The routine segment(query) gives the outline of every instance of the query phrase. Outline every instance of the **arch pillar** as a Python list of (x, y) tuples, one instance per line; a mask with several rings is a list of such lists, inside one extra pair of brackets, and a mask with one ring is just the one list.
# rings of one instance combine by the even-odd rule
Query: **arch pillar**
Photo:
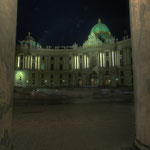
[(0, 3), (0, 23), (1, 21), (0, 28), (0, 150), (10, 150), (11, 148), (11, 130), (12, 112), (12, 99), (14, 80), (14, 74), (15, 54), (15, 46), (16, 32), (16, 28), (17, 8), (17, 0), (1, 0)]
[(136, 138), (135, 143), (138, 148), (142, 150), (150, 150), (150, 0), (130, 0), (130, 17), (131, 27), (132, 47), (133, 61), (134, 81), (134, 88), (136, 111)]

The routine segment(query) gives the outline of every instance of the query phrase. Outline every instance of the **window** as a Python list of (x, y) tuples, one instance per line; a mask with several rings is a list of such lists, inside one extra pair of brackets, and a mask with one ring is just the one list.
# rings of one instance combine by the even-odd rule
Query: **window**
[(82, 69), (82, 63), (80, 63), (80, 69)]
[(60, 74), (60, 78), (62, 78), (62, 74)]
[(50, 85), (53, 86), (54, 82), (55, 81), (51, 80)]
[(43, 55), (42, 58), (43, 62), (45, 59), (45, 57)]
[(32, 63), (32, 69), (35, 70), (35, 63)]
[(54, 77), (52, 73), (51, 76), (52, 79)]
[(69, 61), (70, 60), (73, 58), (69, 57)]
[(60, 64), (60, 70), (63, 70), (63, 66), (64, 65)]
[(124, 76), (124, 72), (122, 70), (120, 73), (120, 76)]
[(51, 60), (54, 60), (54, 57), (52, 55)]
[(122, 59), (120, 59), (120, 66), (123, 66), (124, 64)]
[(20, 65), (20, 69), (23, 69), (23, 63), (21, 61)]
[(73, 69), (72, 68), (72, 64), (69, 64), (69, 70)]
[(32, 56), (32, 59), (35, 60), (35, 56)]
[(81, 77), (81, 73), (79, 73), (78, 76)]
[(106, 71), (106, 75), (109, 75), (109, 71)]
[(124, 84), (124, 80), (125, 79), (121, 78), (121, 84)]
[(62, 80), (60, 80), (60, 84), (62, 87)]
[(106, 52), (106, 56), (109, 56), (109, 52)]
[(106, 67), (109, 67), (109, 60), (106, 60)]
[(43, 79), (44, 78), (44, 74), (41, 74), (41, 78)]
[(22, 54), (20, 58), (23, 59), (23, 55)]
[(60, 57), (60, 61), (64, 60), (63, 59), (63, 57)]
[(44, 85), (44, 80), (41, 80), (41, 85)]
[(120, 50), (120, 55), (123, 55), (123, 50)]
[(132, 64), (132, 57), (131, 59), (131, 66)]
[(43, 62), (41, 65), (41, 70), (45, 70), (45, 64)]
[(32, 78), (35, 78), (35, 73), (32, 73)]
[(35, 84), (35, 80), (32, 80), (32, 84)]
[(72, 77), (70, 73), (68, 76), (70, 79)]
[(51, 70), (54, 70), (54, 64), (51, 64)]
[(80, 59), (82, 59), (82, 55), (80, 55)]

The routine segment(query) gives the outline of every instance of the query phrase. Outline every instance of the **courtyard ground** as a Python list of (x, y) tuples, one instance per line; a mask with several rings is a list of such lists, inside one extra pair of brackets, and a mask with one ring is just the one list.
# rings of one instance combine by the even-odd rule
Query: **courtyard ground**
[(121, 148), (132, 145), (134, 141), (135, 134), (134, 115), (134, 108), (133, 104), (129, 103), (112, 102), (102, 102), (100, 103), (68, 104), (46, 105), (32, 105), (18, 106), (14, 106), (13, 119), (13, 141), (15, 150), (121, 150)]

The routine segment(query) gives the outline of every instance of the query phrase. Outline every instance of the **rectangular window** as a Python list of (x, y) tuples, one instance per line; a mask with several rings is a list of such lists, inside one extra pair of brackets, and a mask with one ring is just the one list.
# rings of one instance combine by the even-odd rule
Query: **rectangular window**
[(123, 55), (123, 50), (120, 50), (120, 55)]
[(35, 73), (32, 73), (32, 78), (35, 78)]
[(80, 69), (82, 69), (82, 63), (80, 63)]
[(32, 69), (35, 70), (35, 63), (32, 63)]
[(60, 61), (64, 60), (63, 59), (63, 57), (60, 57)]
[(106, 52), (106, 56), (109, 56), (109, 52)]
[(82, 55), (80, 55), (80, 59), (82, 59)]
[(123, 66), (124, 64), (122, 59), (120, 59), (120, 66)]
[(23, 63), (21, 61), (20, 65), (20, 69), (23, 69)]
[(41, 70), (45, 70), (45, 64), (43, 62), (41, 65)]
[(109, 67), (109, 60), (107, 60), (106, 63), (106, 67)]
[(35, 84), (35, 80), (32, 80), (32, 84)]
[(69, 61), (70, 60), (73, 58), (69, 57)]
[(79, 73), (78, 76), (81, 77), (81, 73)]
[(54, 70), (54, 64), (51, 64), (51, 70)]
[(122, 70), (120, 73), (120, 76), (124, 76), (124, 72)]
[(62, 74), (60, 74), (60, 78), (62, 78)]
[(44, 80), (41, 80), (41, 85), (44, 85)]
[(41, 74), (41, 78), (43, 79), (44, 78), (44, 74)]
[(51, 76), (52, 79), (54, 77), (52, 73)]
[(63, 66), (64, 65), (60, 64), (60, 70), (63, 70)]
[(125, 79), (121, 78), (121, 84), (124, 84), (124, 80)]
[(69, 64), (69, 70), (73, 69), (72, 68), (72, 64)]
[(72, 77), (70, 73), (68, 76), (70, 79)]
[(43, 55), (42, 58), (43, 62), (45, 59), (45, 57)]
[(51, 60), (54, 60), (54, 57), (52, 55)]

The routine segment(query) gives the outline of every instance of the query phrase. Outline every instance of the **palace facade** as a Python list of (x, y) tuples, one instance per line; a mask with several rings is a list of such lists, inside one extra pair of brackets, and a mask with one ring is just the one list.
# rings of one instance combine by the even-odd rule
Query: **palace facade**
[(98, 22), (91, 30), (88, 39), (82, 46), (78, 46), (76, 43), (71, 46), (56, 46), (58, 47), (47, 46), (44, 48), (39, 44), (35, 40), (29, 33), (22, 42), (21, 40), (19, 45), (17, 47), (16, 54), (15, 71), (14, 82), (15, 86), (28, 87), (65, 87), (106, 87), (129, 86), (133, 86), (132, 56), (131, 41), (127, 36), (122, 38), (124, 40), (119, 41), (112, 36), (108, 27), (99, 20)]

